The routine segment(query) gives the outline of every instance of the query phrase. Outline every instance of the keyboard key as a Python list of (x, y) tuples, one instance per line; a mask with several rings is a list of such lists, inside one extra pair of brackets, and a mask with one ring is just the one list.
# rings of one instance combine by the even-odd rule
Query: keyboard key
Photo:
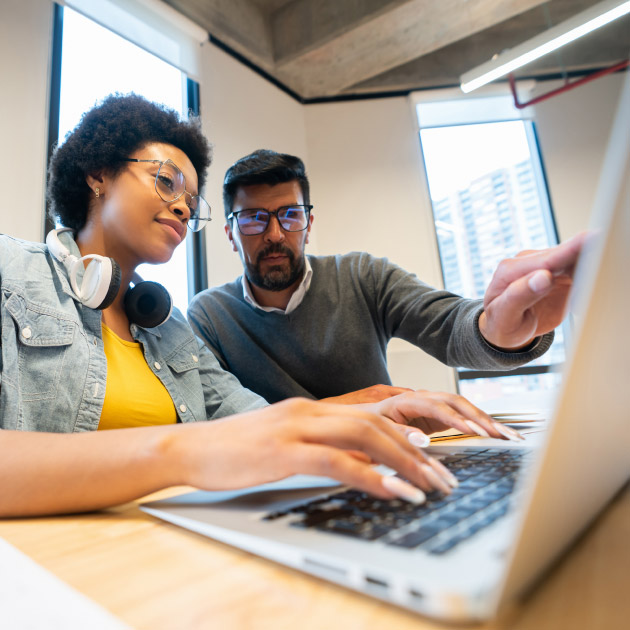
[(440, 528), (433, 525), (425, 525), (414, 531), (409, 532), (400, 538), (389, 542), (390, 545), (408, 548), (414, 548), (435, 536), (440, 530)]
[(462, 539), (457, 537), (453, 537), (442, 542), (437, 545), (430, 548), (428, 552), (432, 554), (439, 555), (445, 553), (455, 547)]
[(509, 506), (509, 496), (514, 489), (517, 472), (522, 465), (523, 451), (479, 448), (468, 450), (440, 459), (460, 481), (460, 486), (447, 496), (435, 491), (427, 494), (427, 502), (420, 506), (397, 499), (388, 500), (376, 499), (361, 491), (346, 489), (289, 509), (267, 514), (262, 520), (270, 521), (289, 516), (293, 527), (312, 528), (332, 534), (341, 534), (363, 540), (381, 540), (390, 545), (409, 549), (424, 548), (435, 554), (445, 553), (507, 513)]

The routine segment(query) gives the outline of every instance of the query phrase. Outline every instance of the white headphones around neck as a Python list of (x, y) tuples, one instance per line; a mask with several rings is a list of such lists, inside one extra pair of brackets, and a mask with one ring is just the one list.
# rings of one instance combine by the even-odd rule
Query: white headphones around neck
[[(72, 254), (59, 238), (59, 234), (66, 232), (74, 233), (71, 228), (61, 228), (47, 233), (46, 243), (52, 256), (63, 264), (67, 271), (72, 289), (78, 300), (88, 308), (103, 310), (111, 305), (119, 292), (121, 281), (121, 269), (114, 259), (95, 254), (78, 257)], [(139, 281), (125, 293), (124, 303), (125, 311), (130, 322), (146, 328), (156, 327), (168, 320), (172, 311), (172, 298), (166, 289), (158, 283), (151, 281)], [(78, 280), (78, 273), (83, 267), (83, 261), (88, 261), (80, 286)]]

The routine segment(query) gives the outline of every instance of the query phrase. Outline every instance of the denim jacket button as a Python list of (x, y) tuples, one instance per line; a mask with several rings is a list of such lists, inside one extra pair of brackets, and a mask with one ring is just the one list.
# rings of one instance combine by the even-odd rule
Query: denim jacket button
[(23, 328), (21, 332), (22, 332), (22, 336), (26, 339), (27, 339), (31, 338), (32, 334), (32, 332), (31, 328), (27, 326), (28, 327)]
[(192, 358), (195, 363), (197, 363), (199, 359), (198, 358), (196, 355), (192, 354)]
[(184, 413), (188, 410), (187, 409), (186, 405), (182, 404), (179, 408), (182, 413)]
[(161, 365), (160, 363), (156, 361), (154, 364), (155, 369), (159, 371), (161, 369)]

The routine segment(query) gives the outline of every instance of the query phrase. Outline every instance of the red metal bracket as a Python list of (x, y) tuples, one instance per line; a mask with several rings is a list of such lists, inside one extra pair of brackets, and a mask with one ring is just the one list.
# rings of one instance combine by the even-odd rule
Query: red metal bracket
[(513, 74), (509, 74), (508, 78), (514, 101), (515, 108), (523, 109), (557, 95), (594, 80), (606, 75), (623, 69), (630, 66), (630, 59), (618, 63), (612, 66), (589, 74), (577, 80), (570, 82), (566, 80), (564, 85), (523, 103), (519, 102), (516, 90), (516, 82)]

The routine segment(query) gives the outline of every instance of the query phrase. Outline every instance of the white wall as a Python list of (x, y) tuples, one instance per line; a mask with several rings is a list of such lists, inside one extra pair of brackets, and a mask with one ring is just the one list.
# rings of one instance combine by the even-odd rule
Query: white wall
[[(343, 252), (358, 249), (386, 256), (434, 286), (441, 286), (441, 277), (429, 198), (412, 111), (405, 98), (310, 105), (306, 107), (306, 130), (309, 159), (307, 165), (311, 181), (320, 253)], [(535, 109), (535, 119), (560, 236), (565, 239), (588, 227), (590, 211), (624, 74), (616, 74), (540, 103)], [(393, 381), (404, 386), (454, 390), (453, 372), (405, 342), (394, 340), (389, 347), (388, 358)], [(558, 82), (540, 82), (531, 97), (551, 90)]]
[(33, 241), (41, 241), (43, 233), (46, 164), (47, 156), (48, 97), (51, 40), (52, 34), (52, 3), (48, 0), (3, 0), (0, 12), (0, 83), (3, 87), (0, 108), (0, 189), (4, 191), (0, 216), (0, 232)]
[[(223, 231), (221, 184), (225, 169), (236, 159), (258, 148), (269, 148), (301, 155), (305, 160), (312, 183), (315, 218), (310, 252), (329, 253), (362, 249), (387, 257), (436, 286), (441, 282), (429, 202), (411, 109), (404, 98), (357, 101), (304, 106), (210, 44), (204, 48), (201, 84), (201, 102), (205, 131), (215, 146), (215, 158), (206, 192), (216, 217), (207, 230), (211, 285), (229, 281), (242, 271), (237, 255), (231, 252)], [(0, 219), (0, 231), (37, 241), (42, 235), (52, 11), (51, 0), (3, 0), (0, 24), (0, 79), (9, 89), (0, 105), (0, 134), (3, 150), (0, 156), (0, 186), (15, 193), (4, 201)], [(585, 228), (623, 75), (613, 75), (547, 101), (536, 107), (536, 122), (561, 236), (566, 238)], [(397, 340), (390, 345), (390, 367), (394, 381), (402, 385), (440, 389), (453, 389), (452, 371)], [(548, 90), (550, 84), (541, 84), (536, 93)]]
[[(588, 226), (602, 162), (619, 98), (622, 84), (628, 73), (618, 73), (606, 76), (544, 101), (534, 107), (536, 123), (543, 157), (547, 173), (551, 198), (561, 239), (569, 238)], [(540, 82), (536, 87), (532, 97), (546, 93), (562, 84), (555, 82)]]
[[(383, 99), (312, 105), (306, 106), (306, 124), (309, 158), (307, 165), (312, 191), (311, 200), (314, 205), (314, 226), (318, 226), (318, 252), (328, 254), (359, 250), (368, 251), (379, 256), (385, 256), (433, 286), (441, 286), (441, 276), (431, 209), (411, 107), (406, 98)], [(454, 391), (453, 371), (404, 341), (395, 340), (389, 345), (388, 362), (393, 381), (401, 386)]]
[(208, 274), (210, 286), (229, 282), (243, 271), (238, 255), (231, 250), (223, 228), (225, 223), (222, 199), (222, 183), (226, 170), (233, 162), (257, 149), (265, 148), (299, 155), (308, 161), (304, 122), (304, 108), (291, 97), (211, 44), (204, 47), (203, 68), (200, 91), (201, 111), (204, 129), (214, 148), (214, 157), (206, 187), (206, 197), (211, 205), (213, 220), (206, 228), (209, 267)]

